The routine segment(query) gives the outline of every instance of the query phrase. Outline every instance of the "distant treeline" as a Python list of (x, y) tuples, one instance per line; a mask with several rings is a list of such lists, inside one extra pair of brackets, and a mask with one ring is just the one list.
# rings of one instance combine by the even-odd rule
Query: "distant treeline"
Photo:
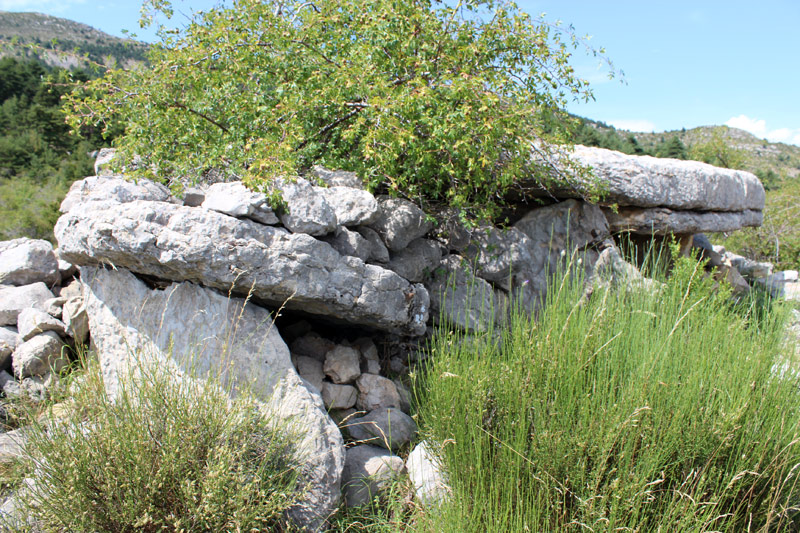
[(689, 153), (687, 148), (677, 135), (672, 135), (668, 137), (662, 137), (654, 147), (645, 147), (641, 145), (633, 133), (622, 134), (612, 127), (605, 124), (584, 119), (579, 119), (579, 124), (575, 131), (573, 141), (577, 144), (604, 148), (634, 155), (648, 155), (659, 157), (682, 159), (689, 159)]

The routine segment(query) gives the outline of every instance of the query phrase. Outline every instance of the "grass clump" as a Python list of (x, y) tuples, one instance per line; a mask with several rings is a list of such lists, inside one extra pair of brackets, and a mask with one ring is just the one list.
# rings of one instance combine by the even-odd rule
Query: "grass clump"
[(297, 500), (296, 465), (292, 435), (264, 414), (258, 403), (244, 396), (231, 400), (224, 390), (211, 381), (176, 379), (167, 370), (148, 363), (135, 379), (123, 379), (113, 400), (105, 391), (97, 362), (91, 362), (81, 386), (75, 388), (74, 407), (64, 418), (32, 425), (26, 452), (30, 459), (30, 476), (36, 480), (35, 486), (22, 499), (28, 513), (44, 531), (154, 532), (159, 531), (279, 531), (287, 528), (285, 511)]
[(799, 395), (797, 377), (774, 371), (781, 347), (783, 315), (778, 311), (757, 318), (730, 305), (727, 290), (716, 290), (697, 262), (679, 257), (666, 284), (660, 290), (598, 288), (588, 302), (581, 300), (583, 281), (574, 277), (550, 288), (547, 304), (536, 321), (520, 312), (513, 315), (507, 330), (464, 339), (459, 333), (440, 331), (432, 343), (430, 362), (418, 384), (421, 421), (430, 439), (443, 444), (443, 460), (453, 491), (452, 499), (425, 518), (433, 531), (774, 531), (790, 529), (800, 498), (796, 474), (800, 466)]

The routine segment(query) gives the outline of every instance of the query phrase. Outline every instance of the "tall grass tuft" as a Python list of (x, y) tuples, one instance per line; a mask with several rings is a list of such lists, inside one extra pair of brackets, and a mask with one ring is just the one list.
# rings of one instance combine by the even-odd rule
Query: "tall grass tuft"
[(427, 437), (443, 446), (443, 460), (454, 493), (447, 503), (426, 516), (427, 530), (440, 531), (782, 531), (790, 528), (800, 499), (797, 477), (800, 472), (800, 394), (797, 377), (773, 371), (780, 354), (784, 315), (778, 310), (760, 317), (731, 306), (727, 291), (715, 289), (699, 264), (687, 258), (677, 258), (667, 283), (659, 290), (597, 288), (589, 300), (582, 299), (584, 281), (573, 276), (559, 281), (548, 292), (548, 302), (536, 320), (515, 312), (507, 329), (469, 337), (443, 329), (433, 338), (428, 366), (418, 379), (419, 415)]
[(74, 407), (66, 417), (33, 425), (26, 451), (31, 460), (31, 473), (36, 482), (34, 488), (23, 497), (27, 510), (44, 531), (154, 532), (159, 531), (279, 531), (286, 528), (285, 512), (297, 498), (293, 439), (284, 427), (264, 415), (258, 404), (244, 395), (232, 401), (215, 382), (176, 378), (152, 361), (137, 371), (136, 378), (122, 379), (114, 400), (106, 394), (97, 362), (90, 359), (85, 379), (75, 388)]

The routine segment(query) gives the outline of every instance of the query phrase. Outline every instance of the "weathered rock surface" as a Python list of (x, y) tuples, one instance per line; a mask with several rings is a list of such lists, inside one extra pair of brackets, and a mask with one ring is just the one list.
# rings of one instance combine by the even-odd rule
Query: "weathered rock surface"
[(405, 465), (413, 485), (416, 497), (424, 505), (435, 505), (441, 502), (450, 492), (440, 462), (430, 450), (428, 444), (423, 441), (415, 447), (409, 455)]
[(328, 203), (324, 195), (303, 178), (296, 178), (296, 181), (284, 181), (276, 184), (288, 209), (279, 215), (281, 223), (293, 233), (303, 233), (315, 236), (322, 236), (334, 231), (337, 226), (337, 219), (335, 211)]
[(468, 245), (464, 247), (463, 253), (474, 265), (477, 275), (506, 289), (510, 289), (512, 277), (522, 271), (531, 261), (530, 255), (532, 247), (528, 237), (520, 230), (513, 227), (502, 229), (491, 227), (479, 227), (471, 232)]
[(58, 262), (51, 243), (46, 240), (23, 238), (6, 241), (0, 241), (0, 283), (12, 285), (26, 285), (40, 281), (52, 286), (61, 281)]
[(322, 389), (322, 396), (326, 409), (347, 409), (352, 408), (355, 404), (357, 399), (358, 393), (357, 389), (351, 385), (344, 385), (327, 382), (323, 382)]
[(25, 285), (17, 287), (11, 286), (0, 286), (0, 325), (16, 325), (19, 313), (23, 310), (29, 308), (34, 307), (39, 309), (46, 310), (44, 304), (48, 300), (54, 297), (53, 293), (49, 290), (45, 284), (41, 282), (37, 282), (29, 285)]
[(87, 311), (85, 302), (82, 297), (72, 297), (64, 305), (62, 309), (62, 320), (66, 327), (66, 333), (75, 340), (76, 343), (81, 344), (87, 340), (89, 332), (89, 324)]
[(292, 359), (299, 375), (304, 379), (314, 386), (317, 392), (321, 392), (323, 384), (324, 378), (323, 366), (322, 362), (314, 358), (306, 356), (293, 356)]
[(340, 475), (343, 463), (341, 434), (325, 412), (320, 396), (304, 386), (291, 363), (289, 351), (275, 329), (268, 311), (238, 298), (230, 298), (191, 283), (174, 284), (163, 290), (152, 290), (130, 273), (121, 269), (115, 271), (92, 267), (83, 267), (80, 274), (87, 289), (87, 304), (92, 336), (96, 346), (106, 388), (113, 396), (121, 373), (133, 370), (143, 361), (154, 361), (173, 368), (177, 376), (188, 374), (189, 369), (201, 376), (208, 374), (217, 375), (235, 391), (247, 389), (264, 402), (266, 410), (288, 422), (300, 434), (301, 481), (304, 487), (303, 500), (292, 515), (298, 524), (314, 529), (318, 527), (335, 507), (339, 496)]
[(662, 207), (675, 210), (730, 211), (763, 210), (765, 199), (763, 186), (755, 175), (745, 171), (720, 168), (699, 162), (630, 155), (600, 148), (576, 146), (572, 157), (579, 162), (592, 167), (594, 174), (606, 184), (608, 194), (603, 200), (623, 206), (648, 207)]
[(442, 251), (440, 246), (436, 241), (420, 238), (414, 240), (404, 249), (393, 254), (387, 266), (387, 268), (397, 273), (402, 277), (412, 282), (422, 282), (427, 276), (432, 274), (434, 269), (438, 266), (442, 256)]
[(341, 320), (399, 333), (422, 334), (428, 314), (428, 294), (421, 285), (412, 285), (395, 273), (351, 257), (343, 257), (327, 244), (304, 234), (291, 234), (285, 230), (227, 216), (216, 212), (159, 202), (138, 201), (124, 204), (87, 204), (62, 216), (55, 229), (63, 257), (78, 265), (95, 265), (104, 263), (169, 280), (198, 282), (210, 287), (252, 295), (259, 300), (311, 313), (336, 317)]
[(367, 227), (360, 227), (356, 229), (360, 235), (365, 239), (366, 239), (370, 246), (370, 252), (368, 260), (380, 263), (387, 263), (390, 259), (389, 249), (387, 249), (380, 236), (375, 230)]
[(94, 165), (94, 171), (96, 176), (108, 176), (112, 175), (112, 171), (108, 167), (116, 155), (116, 149), (112, 148), (101, 148), (98, 152)]
[(351, 383), (361, 374), (360, 367), (360, 353), (355, 349), (347, 346), (339, 345), (326, 354), (323, 370), (333, 383), (340, 384)]
[(52, 371), (57, 373), (68, 363), (66, 355), (62, 355), (62, 348), (64, 344), (59, 335), (52, 331), (48, 331), (34, 337), (18, 346), (14, 353), (12, 362), (15, 375), (20, 379), (35, 376), (43, 376)]
[(16, 330), (6, 327), (0, 327), (0, 368), (5, 368), (11, 363), (11, 355), (20, 343), (20, 339)]
[(382, 376), (371, 374), (362, 374), (356, 381), (356, 385), (359, 391), (359, 394), (356, 405), (357, 409), (369, 412), (384, 407), (401, 407), (401, 399), (394, 383), (390, 380)]
[(408, 200), (396, 198), (380, 198), (381, 215), (371, 226), (379, 234), (390, 251), (397, 252), (405, 248), (412, 241), (424, 235), (434, 227), (426, 218), (425, 212)]
[(333, 233), (324, 237), (323, 240), (332, 246), (340, 255), (347, 256), (356, 257), (366, 262), (372, 257), (372, 244), (356, 231), (352, 231), (340, 225)]
[[(336, 344), (314, 332), (309, 332), (294, 340), (290, 347), (291, 353), (298, 356), (306, 356), (317, 360), (321, 363), (323, 363), (328, 352), (336, 347)], [(320, 363), (320, 370), (323, 368)]]
[(403, 461), (400, 457), (390, 454), (383, 448), (367, 445), (358, 445), (347, 450), (345, 465), (342, 476), (342, 480), (345, 502), (348, 507), (358, 507), (368, 503), (397, 476), (401, 474), (405, 468)]
[(137, 182), (129, 181), (121, 176), (93, 176), (74, 182), (61, 204), (60, 211), (65, 214), (77, 206), (92, 202), (101, 202), (126, 203), (138, 200), (145, 200), (161, 202), (169, 202), (173, 200), (169, 191), (165, 186), (146, 180), (141, 180)]
[(368, 225), (377, 220), (381, 213), (378, 203), (374, 196), (368, 192), (357, 188), (337, 186), (326, 188), (315, 188), (325, 199), (335, 213), (338, 224), (344, 226), (351, 226)]
[(347, 430), (352, 438), (363, 443), (379, 446), (390, 450), (396, 451), (416, 437), (417, 426), (413, 419), (399, 409), (393, 408), (379, 408), (362, 417), (353, 418), (346, 423)]
[(619, 208), (617, 212), (605, 207), (604, 212), (612, 232), (630, 231), (634, 233), (647, 235), (682, 234), (731, 231), (750, 226), (760, 226), (764, 216), (761, 211), (749, 210), (733, 212), (697, 211), (679, 211), (663, 208), (642, 209), (638, 208)]
[(24, 342), (29, 340), (35, 336), (46, 331), (52, 331), (60, 335), (66, 335), (66, 326), (62, 321), (55, 318), (43, 310), (33, 308), (29, 308), (21, 311), (18, 317), (17, 327), (21, 340)]
[(263, 193), (252, 191), (239, 182), (231, 182), (227, 183), (216, 183), (209, 186), (205, 193), (202, 207), (238, 218), (248, 218), (263, 224), (271, 225), (279, 223), (279, 219), (269, 205), (267, 196)]
[(201, 206), (205, 200), (206, 196), (206, 191), (198, 187), (190, 187), (185, 189), (183, 193), (183, 205), (191, 207), (197, 207)]
[(311, 176), (320, 180), (329, 187), (335, 187), (339, 186), (359, 189), (363, 189), (364, 185), (354, 172), (335, 170), (331, 170), (318, 165), (311, 168)]

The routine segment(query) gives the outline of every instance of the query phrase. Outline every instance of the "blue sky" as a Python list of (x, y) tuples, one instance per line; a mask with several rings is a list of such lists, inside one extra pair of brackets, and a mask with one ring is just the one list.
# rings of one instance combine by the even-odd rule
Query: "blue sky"
[[(519, 6), (533, 15), (546, 13), (548, 22), (559, 20), (573, 25), (578, 35), (591, 35), (590, 45), (605, 48), (615, 67), (623, 71), (625, 83), (608, 79), (596, 60), (580, 52), (575, 53), (573, 63), (580, 75), (592, 82), (596, 100), (587, 104), (570, 103), (569, 109), (577, 114), (635, 131), (661, 131), (707, 125), (726, 124), (748, 130), (761, 138), (800, 145), (800, 10), (800, 0), (670, 0), (519, 0)], [(144, 40), (152, 40), (152, 34), (139, 30), (137, 23), (141, 3), (136, 0), (0, 0), (0, 10), (41, 12), (84, 22), (113, 35), (122, 35), (123, 28), (134, 31)], [(173, 0), (176, 11), (189, 12), (214, 6), (216, 0)]]

